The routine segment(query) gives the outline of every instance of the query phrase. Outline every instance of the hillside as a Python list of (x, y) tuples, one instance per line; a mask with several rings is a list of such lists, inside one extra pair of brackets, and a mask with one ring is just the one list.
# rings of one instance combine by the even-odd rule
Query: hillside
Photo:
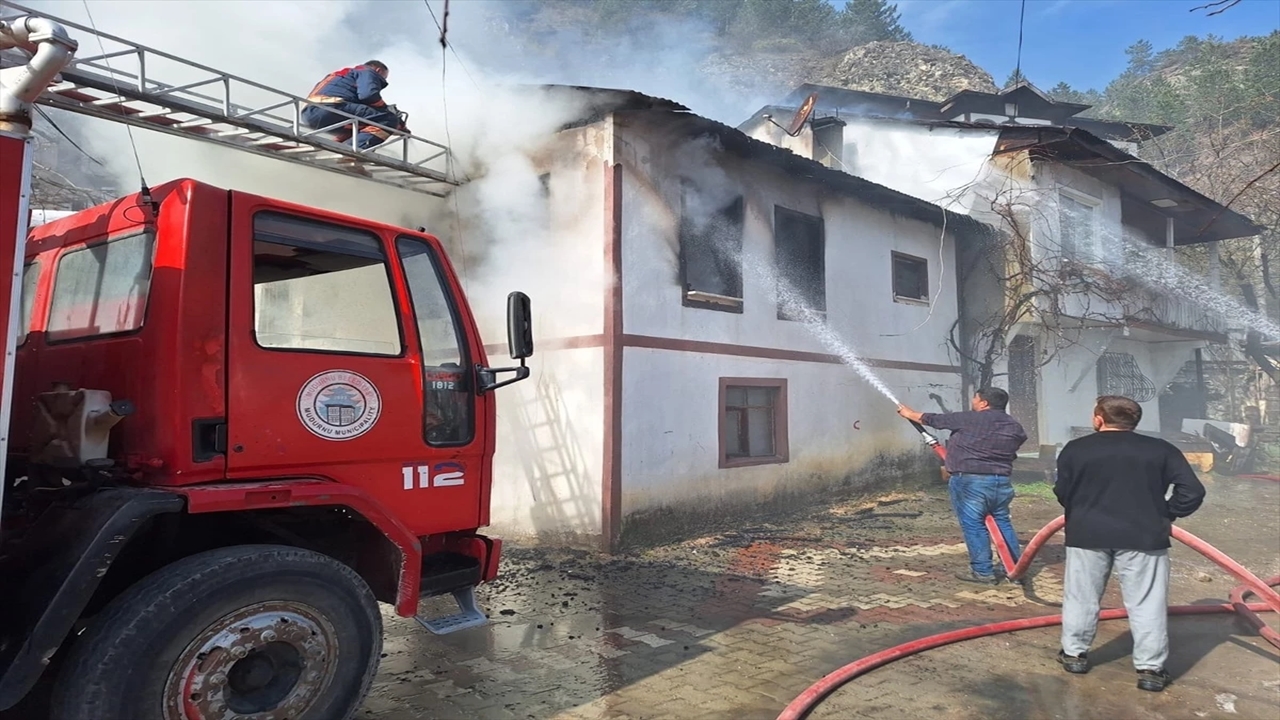
[(991, 75), (964, 57), (943, 49), (906, 41), (877, 41), (831, 54), (802, 50), (761, 54), (749, 54), (738, 51), (722, 51), (709, 56), (699, 69), (708, 78), (742, 92), (757, 90), (764, 84), (780, 95), (805, 82), (849, 89), (933, 100), (941, 100), (965, 89), (994, 92), (997, 88)]

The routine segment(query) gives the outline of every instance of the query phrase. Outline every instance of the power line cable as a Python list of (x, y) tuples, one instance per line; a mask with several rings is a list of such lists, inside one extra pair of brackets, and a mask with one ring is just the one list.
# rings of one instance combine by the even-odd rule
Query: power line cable
[[(82, 4), (94, 33), (105, 64), (110, 75), (117, 97), (123, 97), (116, 75), (104, 46), (88, 4), (87, 0), (82, 0)], [(130, 124), (125, 124), (142, 188), (146, 191), (147, 185), (140, 160), (140, 157)], [(149, 195), (149, 192), (144, 192), (144, 195)]]

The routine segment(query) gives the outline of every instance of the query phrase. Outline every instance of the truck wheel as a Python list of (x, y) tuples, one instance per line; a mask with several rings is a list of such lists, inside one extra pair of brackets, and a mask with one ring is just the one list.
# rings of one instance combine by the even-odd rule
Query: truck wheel
[(352, 717), (366, 696), (378, 666), (382, 643), (381, 615), (370, 589), (352, 569), (325, 555), (286, 546), (254, 545), (218, 549), (182, 559), (144, 578), (107, 605), (72, 647), (54, 688), (53, 720), (101, 720), (112, 718), (139, 720), (341, 720)]

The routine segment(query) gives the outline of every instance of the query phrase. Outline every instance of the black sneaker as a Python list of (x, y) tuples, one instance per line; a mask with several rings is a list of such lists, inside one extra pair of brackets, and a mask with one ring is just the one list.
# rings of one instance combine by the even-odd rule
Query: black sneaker
[(1090, 669), (1086, 653), (1079, 656), (1071, 656), (1060, 650), (1057, 657), (1058, 661), (1067, 672), (1074, 674), (1086, 674)]
[(977, 574), (971, 571), (963, 571), (956, 573), (955, 577), (960, 580), (972, 583), (988, 585), (996, 585), (999, 581), (997, 577), (993, 575), (985, 576)]
[(1162, 692), (1171, 680), (1170, 675), (1163, 669), (1159, 670), (1139, 670), (1138, 674), (1137, 687), (1142, 690), (1152, 692)]

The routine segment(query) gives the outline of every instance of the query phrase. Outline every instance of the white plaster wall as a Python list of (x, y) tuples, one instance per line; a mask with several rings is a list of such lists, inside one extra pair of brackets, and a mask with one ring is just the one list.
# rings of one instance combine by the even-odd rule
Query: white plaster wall
[[(624, 353), (623, 425), (626, 444), (623, 453), (623, 514), (680, 504), (690, 508), (702, 504), (761, 502), (780, 492), (818, 492), (849, 476), (855, 484), (870, 480), (877, 457), (926, 452), (912, 428), (895, 415), (892, 405), (841, 365), (698, 354), (628, 347)], [(789, 463), (719, 469), (719, 379), (723, 377), (787, 378), (788, 384)], [(926, 378), (915, 372), (891, 370), (882, 373), (887, 382), (901, 388), (903, 402), (934, 411), (939, 409), (927, 395), (938, 392), (952, 410), (959, 409), (959, 375), (937, 374)]]
[[(1113, 335), (1111, 330), (1087, 330), (1071, 338), (1071, 343), (1056, 350), (1054, 357), (1041, 367), (1039, 377), (1039, 389), (1040, 443), (1062, 446), (1072, 438), (1072, 426), (1089, 427), (1097, 394), (1096, 362), (1098, 357), (1111, 343)], [(1046, 338), (1051, 344), (1057, 338)]]
[[(677, 143), (634, 124), (619, 129), (618, 160), (624, 166), (623, 223), (624, 332), (628, 334), (820, 353), (832, 353), (800, 323), (777, 320), (776, 292), (771, 278), (774, 254), (773, 219), (775, 205), (824, 218), (826, 255), (826, 294), (829, 325), (864, 357), (952, 366), (944, 337), (957, 316), (954, 240), (935, 225), (894, 216), (854, 199), (831, 194), (803, 179), (787, 176), (767, 166)], [(866, 470), (875, 458), (921, 451), (918, 435), (895, 415), (893, 405), (844, 365), (636, 348), (624, 350), (623, 427), (623, 513), (705, 500), (747, 502), (765, 499), (780, 491), (818, 489)], [(742, 314), (684, 307), (678, 279), (678, 174), (692, 174), (725, 188), (724, 200), (740, 192), (745, 197), (743, 307)], [(719, 378), (740, 377), (788, 378), (790, 453), (789, 463), (719, 470)], [(929, 393), (937, 394), (951, 410), (963, 408), (958, 373), (911, 370), (877, 370), (899, 398), (922, 409), (939, 410)], [(890, 255), (895, 250), (928, 260), (933, 306), (893, 301)]]
[[(560, 133), (527, 159), (526, 173), (535, 184), (537, 173), (550, 172), (550, 198), (535, 205), (515, 199), (492, 203), (513, 213), (508, 217), (471, 219), (480, 226), (464, 237), (495, 235), (493, 249), (469, 270), (465, 283), (493, 366), (514, 365), (506, 355), (506, 294), (515, 289), (529, 294), (534, 318), (535, 355), (528, 360), (532, 375), (526, 380), (498, 390), (491, 523), (495, 534), (510, 538), (534, 538), (554, 542), (582, 542), (601, 533), (601, 472), (603, 441), (603, 353), (599, 347), (566, 348), (566, 340), (601, 334), (604, 326), (603, 298), (609, 283), (605, 270), (605, 207), (604, 164), (611, 147), (609, 122)], [(528, 191), (499, 185), (492, 192)]]
[(974, 209), (974, 195), (966, 189), (990, 172), (989, 161), (1000, 130), (946, 128), (868, 120), (850, 119), (844, 130), (845, 143), (844, 162), (847, 172), (942, 206), (954, 212), (969, 213)]
[[(796, 154), (811, 160), (814, 156), (814, 146), (812, 128), (807, 122), (801, 131), (794, 137), (790, 136), (780, 127), (772, 122), (762, 119), (758, 119), (740, 128), (743, 132), (754, 139), (787, 149)], [(775, 122), (786, 126), (791, 120), (791, 116), (779, 118), (773, 118)]]
[(1145, 342), (1124, 336), (1120, 330), (1096, 329), (1074, 335), (1068, 339), (1071, 343), (1058, 350), (1055, 358), (1042, 368), (1040, 392), (1041, 443), (1061, 445), (1070, 440), (1072, 426), (1089, 427), (1095, 402), (1100, 392), (1097, 381), (1097, 360), (1102, 352), (1128, 353), (1133, 356), (1141, 371), (1156, 387), (1157, 397), (1141, 403), (1144, 415), (1138, 429), (1151, 432), (1159, 432), (1159, 395), (1186, 361), (1191, 359), (1195, 348), (1204, 344), (1200, 341), (1174, 342)]
[(541, 351), (531, 360), (532, 371), (529, 379), (497, 391), (497, 446), (493, 463), (494, 477), (491, 503), (491, 525), (498, 536), (573, 542), (600, 535), (603, 429), (603, 354), (600, 348), (581, 349)]

